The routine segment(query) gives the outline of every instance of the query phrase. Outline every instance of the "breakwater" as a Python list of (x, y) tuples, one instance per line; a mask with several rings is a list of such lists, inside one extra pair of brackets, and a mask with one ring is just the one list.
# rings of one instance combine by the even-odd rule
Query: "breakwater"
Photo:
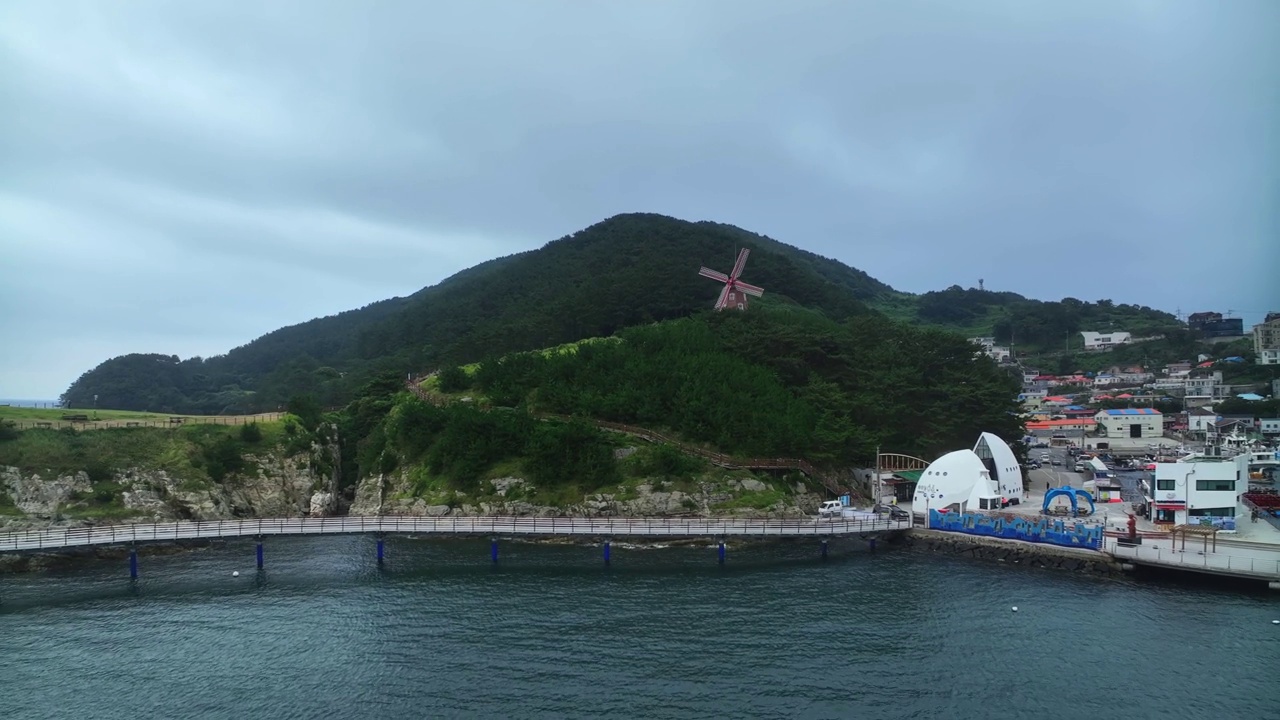
[(999, 538), (964, 534), (948, 531), (917, 528), (901, 535), (897, 542), (903, 546), (922, 551), (992, 562), (1109, 576), (1122, 574), (1122, 565), (1111, 556), (1097, 550), (1011, 541)]

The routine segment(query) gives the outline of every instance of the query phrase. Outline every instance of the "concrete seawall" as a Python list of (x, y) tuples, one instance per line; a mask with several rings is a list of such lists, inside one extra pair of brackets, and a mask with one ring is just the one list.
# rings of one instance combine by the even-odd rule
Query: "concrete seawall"
[(897, 543), (917, 550), (1031, 567), (1039, 567), (1108, 576), (1117, 576), (1123, 573), (1120, 563), (1107, 554), (1097, 551), (1031, 543), (917, 528), (898, 535)]

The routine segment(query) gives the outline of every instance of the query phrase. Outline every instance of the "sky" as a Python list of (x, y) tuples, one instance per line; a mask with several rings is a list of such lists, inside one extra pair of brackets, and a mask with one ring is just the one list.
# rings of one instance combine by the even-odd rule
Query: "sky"
[(1109, 299), (1177, 312), (1232, 311), (1250, 326), (1280, 307), (1280, 3), (1272, 0), (853, 1), (662, 0), (593, 4), (574, 0), (431, 2), (243, 1), (197, 2), (6, 0), (0, 9), (0, 398), (56, 398), (77, 376), (109, 358), (134, 351), (209, 357), (281, 327), (413, 292), (484, 260), (537, 247), (620, 212), (650, 212), (730, 223), (856, 266), (898, 289), (915, 292), (978, 284), (1042, 299)]

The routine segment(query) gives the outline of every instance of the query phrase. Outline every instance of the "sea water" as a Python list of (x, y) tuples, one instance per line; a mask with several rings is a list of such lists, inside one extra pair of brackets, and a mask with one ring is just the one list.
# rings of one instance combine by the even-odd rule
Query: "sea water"
[(974, 561), (881, 545), (874, 553), (858, 541), (835, 541), (823, 562), (818, 542), (731, 545), (722, 567), (711, 543), (650, 549), (614, 542), (608, 567), (599, 546), (534, 544), (502, 539), (499, 565), (490, 563), (489, 540), (387, 539), (387, 561), (379, 568), (371, 536), (267, 539), (264, 571), (257, 572), (251, 540), (172, 555), (140, 557), (140, 580), (128, 580), (127, 560), (90, 560), (56, 572), (0, 576), (0, 718), (645, 718), (1219, 718), (1280, 718), (1276, 681), (1280, 663), (1280, 594), (1200, 581), (1112, 579)]

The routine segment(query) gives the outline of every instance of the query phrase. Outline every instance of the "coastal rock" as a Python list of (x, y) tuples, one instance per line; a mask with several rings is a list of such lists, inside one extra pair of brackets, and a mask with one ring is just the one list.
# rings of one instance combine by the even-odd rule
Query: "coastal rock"
[(383, 473), (362, 478), (356, 487), (354, 498), (348, 510), (349, 514), (360, 516), (374, 516), (382, 514), (387, 482)]
[(122, 503), (125, 508), (137, 511), (155, 520), (162, 520), (171, 516), (171, 509), (156, 490), (145, 488), (122, 491)]
[(310, 501), (309, 515), (313, 517), (326, 517), (331, 515), (334, 505), (334, 494), (326, 492), (316, 492), (311, 496)]
[(24, 474), (17, 468), (7, 466), (0, 469), (0, 483), (8, 493), (16, 507), (25, 514), (45, 518), (54, 518), (59, 508), (72, 500), (74, 494), (90, 492), (91, 486), (87, 472), (82, 471), (71, 474), (45, 477), (38, 473)]
[(741, 487), (744, 491), (753, 492), (767, 491), (769, 488), (766, 484), (758, 480), (751, 478), (741, 479), (740, 484)]
[(526, 480), (516, 477), (504, 477), (493, 479), (489, 481), (497, 495), (505, 497), (509, 490), (522, 487), (526, 485)]

